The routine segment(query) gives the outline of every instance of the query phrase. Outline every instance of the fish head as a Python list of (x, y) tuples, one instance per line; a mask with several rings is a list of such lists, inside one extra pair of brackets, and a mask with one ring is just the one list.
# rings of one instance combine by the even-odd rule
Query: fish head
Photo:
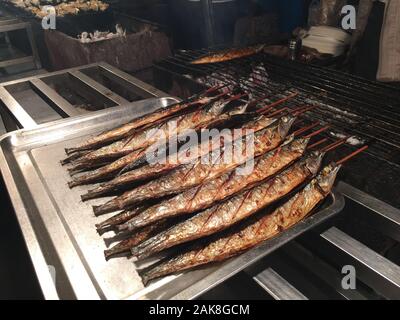
[(281, 146), (283, 147), (288, 145), (292, 143), (293, 142), (295, 137), (294, 136), (293, 134), (287, 137), (286, 138), (283, 142)]
[(239, 113), (240, 111), (241, 110), (246, 110), (247, 106), (247, 101), (245, 102), (241, 99), (244, 98), (240, 95), (238, 95), (222, 100), (218, 100), (214, 102), (211, 103), (208, 109), (209, 112), (216, 115), (219, 115), (223, 113), (228, 111), (233, 113)]
[(238, 102), (239, 104), (235, 106), (231, 109), (228, 111), (229, 115), (239, 115), (243, 114), (247, 111), (249, 104), (250, 103), (245, 101), (239, 100)]
[(255, 126), (259, 126), (260, 127), (265, 128), (273, 124), (274, 123), (276, 123), (277, 119), (275, 118), (271, 118), (266, 115), (260, 115), (262, 116), (258, 116), (254, 121)]
[(336, 163), (332, 163), (322, 169), (317, 178), (317, 182), (321, 190), (326, 194), (328, 194), (331, 190), (333, 186), (336, 179), (338, 173), (341, 167), (341, 165), (337, 165)]
[(294, 152), (299, 152), (297, 153), (303, 154), (305, 151), (310, 140), (310, 138), (303, 138), (293, 139), (296, 137), (292, 134), (286, 139), (288, 142), (284, 144), (289, 144), (290, 142), (290, 150)]
[(278, 126), (279, 134), (282, 138), (286, 137), (289, 131), (296, 119), (296, 117), (291, 115), (287, 115), (280, 118)]
[(323, 159), (325, 155), (325, 153), (320, 151), (314, 151), (310, 153), (310, 155), (303, 161), (305, 161), (305, 165), (312, 175), (313, 176), (315, 176), (318, 172), (320, 169), (322, 162)]

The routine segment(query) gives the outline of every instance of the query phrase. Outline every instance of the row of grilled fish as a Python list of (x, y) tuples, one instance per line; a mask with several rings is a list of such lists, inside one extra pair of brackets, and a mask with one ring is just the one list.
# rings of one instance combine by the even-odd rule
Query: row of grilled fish
[[(319, 171), (324, 151), (306, 152), (310, 137), (287, 136), (296, 118), (291, 115), (268, 117), (269, 108), (259, 108), (257, 113), (247, 114), (247, 108), (253, 103), (243, 102), (230, 105), (237, 97), (229, 97), (224, 94), (209, 95), (215, 93), (211, 90), (197, 97), (135, 120), (121, 127), (92, 138), (80, 146), (67, 150), (69, 157), (64, 163), (71, 162), (74, 171), (101, 164), (110, 159), (115, 159), (99, 168), (74, 178), (70, 186), (109, 180), (81, 197), (85, 200), (111, 194), (126, 188), (130, 190), (100, 206), (94, 207), (95, 215), (124, 210), (95, 226), (101, 231), (112, 229), (128, 237), (104, 252), (107, 259), (114, 255), (127, 252), (140, 259), (167, 249), (201, 238), (206, 238), (206, 244), (194, 247), (169, 260), (142, 272), (144, 283), (155, 278), (210, 262), (223, 260), (258, 244), (303, 219), (329, 193), (340, 166), (332, 165), (326, 168), (308, 185), (287, 202), (271, 213), (259, 213), (312, 179)], [(201, 148), (190, 159), (188, 163), (178, 163), (168, 160), (174, 155), (169, 155), (166, 162), (161, 164), (148, 164), (143, 158), (145, 151), (158, 141), (145, 138), (143, 133), (156, 127), (167, 133), (168, 122), (172, 119), (179, 120), (174, 133), (178, 135), (188, 128), (198, 129), (212, 127), (243, 113), (248, 116), (241, 119), (243, 129), (253, 129), (254, 149), (250, 156), (246, 154), (244, 140), (249, 137), (246, 130), (232, 140), (233, 147), (241, 157), (235, 157), (228, 163), (215, 159), (205, 162), (204, 157), (212, 157), (213, 152), (222, 146)], [(253, 170), (243, 176), (239, 169), (253, 160)]]

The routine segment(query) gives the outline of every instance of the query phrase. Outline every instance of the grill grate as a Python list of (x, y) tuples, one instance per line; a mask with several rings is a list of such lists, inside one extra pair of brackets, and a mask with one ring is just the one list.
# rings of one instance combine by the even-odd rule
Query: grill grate
[(400, 94), (399, 90), (389, 85), (364, 79), (335, 70), (285, 60), (262, 53), (253, 56), (216, 64), (198, 65), (190, 65), (190, 61), (208, 52), (201, 49), (197, 51), (186, 50), (177, 52), (175, 56), (160, 62), (155, 66), (207, 86), (218, 84), (229, 84), (243, 88), (255, 98), (267, 97), (267, 101), (274, 102), (297, 91), (297, 96), (284, 105), (289, 108), (296, 108), (306, 105), (315, 105), (319, 107), (304, 114), (298, 125), (304, 125), (319, 120), (322, 126), (329, 124), (333, 127), (323, 135), (331, 139), (335, 139), (345, 136), (356, 136), (352, 146), (347, 143), (347, 148), (355, 149), (355, 144), (369, 143), (370, 147), (368, 154), (400, 168), (400, 102)]

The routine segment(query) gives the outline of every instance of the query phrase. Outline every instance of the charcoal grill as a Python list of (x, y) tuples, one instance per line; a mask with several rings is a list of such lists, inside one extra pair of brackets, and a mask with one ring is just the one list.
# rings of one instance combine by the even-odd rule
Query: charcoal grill
[[(245, 270), (246, 277), (252, 279), (272, 297), (276, 299), (338, 298), (351, 299), (363, 299), (400, 298), (400, 270), (398, 257), (393, 258), (384, 247), (396, 248), (399, 244), (400, 210), (399, 184), (400, 168), (400, 90), (390, 85), (371, 81), (336, 70), (284, 60), (262, 53), (253, 56), (216, 64), (191, 65), (190, 61), (210, 52), (203, 50), (184, 50), (167, 59), (156, 64), (154, 73), (157, 83), (163, 90), (182, 96), (188, 96), (207, 87), (219, 84), (227, 84), (244, 89), (255, 98), (267, 97), (267, 102), (274, 102), (297, 91), (298, 96), (285, 103), (284, 107), (291, 109), (306, 105), (318, 106), (305, 114), (298, 126), (319, 122), (321, 127), (331, 125), (330, 129), (314, 138), (319, 141), (323, 136), (329, 140), (350, 136), (356, 137), (343, 147), (328, 155), (327, 161), (336, 159), (367, 143), (370, 147), (366, 153), (346, 165), (340, 176), (339, 189), (347, 199), (345, 208), (338, 218), (292, 242), (260, 263), (253, 265)], [(341, 285), (341, 267), (346, 264), (355, 265), (359, 285), (356, 290), (344, 290)], [(304, 273), (295, 270), (303, 268)]]

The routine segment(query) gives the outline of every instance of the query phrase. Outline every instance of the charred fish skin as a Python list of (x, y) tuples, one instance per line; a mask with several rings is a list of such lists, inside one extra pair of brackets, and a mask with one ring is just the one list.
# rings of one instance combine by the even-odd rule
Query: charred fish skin
[(299, 159), (304, 153), (310, 139), (305, 138), (301, 138), (288, 143), (282, 147), (265, 154), (256, 159), (253, 171), (247, 175), (241, 175), (235, 170), (228, 172), (217, 178), (195, 188), (186, 191), (172, 198), (155, 205), (145, 210), (124, 224), (118, 227), (119, 231), (126, 230), (133, 230), (147, 225), (159, 220), (190, 213), (205, 209), (215, 203), (223, 200), (247, 188), (272, 176), (277, 173), (288, 165)]
[[(205, 163), (200, 160), (193, 164), (189, 164), (178, 168), (170, 174), (157, 179), (126, 193), (112, 200), (105, 205), (113, 205), (122, 209), (133, 204), (147, 200), (151, 198), (160, 198), (164, 196), (175, 194), (215, 178), (241, 165), (246, 162), (246, 156), (241, 159), (235, 159), (228, 163), (218, 163), (216, 166), (214, 162)], [(277, 123), (254, 134), (254, 154), (248, 157), (258, 156), (274, 149), (282, 143), (296, 118), (294, 117), (282, 117)], [(242, 152), (245, 152), (245, 149), (241, 148)]]
[(196, 215), (188, 220), (150, 239), (138, 246), (132, 249), (132, 254), (140, 258), (163, 250), (179, 244), (200, 238), (221, 231), (254, 214), (265, 208), (276, 201), (282, 198), (315, 174), (317, 172), (322, 160), (322, 153), (317, 153), (295, 164), (274, 178), (256, 187), (241, 193)]
[(103, 160), (111, 160), (128, 154), (138, 149), (146, 148), (156, 143), (162, 134), (166, 138), (172, 135), (178, 135), (189, 129), (195, 129), (200, 126), (205, 125), (217, 117), (223, 112), (227, 105), (231, 103), (231, 100), (217, 100), (209, 106), (190, 113), (175, 117), (160, 125), (152, 126), (143, 131), (137, 133), (121, 141), (118, 141), (94, 151), (72, 162), (74, 165), (83, 165), (89, 163), (94, 163)]
[(201, 95), (194, 101), (189, 101), (186, 103), (177, 103), (164, 108), (159, 109), (150, 114), (145, 115), (127, 123), (115, 129), (106, 131), (96, 136), (89, 139), (77, 147), (72, 148), (68, 148), (65, 150), (67, 154), (93, 149), (126, 137), (133, 133), (133, 131), (138, 129), (146, 125), (163, 119), (184, 110), (197, 104), (205, 104), (209, 103), (215, 99), (214, 97), (208, 97)]
[(151, 280), (213, 262), (222, 261), (237, 255), (270, 239), (293, 226), (308, 216), (317, 205), (326, 198), (332, 188), (338, 172), (341, 166), (332, 164), (322, 170), (322, 172), (305, 187), (284, 204), (270, 214), (265, 215), (255, 221), (243, 226), (237, 231), (233, 231), (225, 235), (217, 236), (204, 245), (187, 251), (165, 262), (145, 271), (141, 276), (144, 284), (147, 285)]
[[(173, 155), (168, 157), (166, 163), (161, 163), (149, 164), (133, 170), (119, 176), (108, 182), (102, 184), (97, 188), (90, 190), (86, 194), (82, 196), (82, 200), (84, 201), (98, 197), (114, 191), (127, 184), (131, 184), (137, 182), (156, 177), (156, 176), (173, 170), (182, 165), (180, 162), (175, 159)], [(257, 132), (271, 125), (277, 121), (278, 119), (262, 116), (246, 124), (242, 127), (238, 138), (240, 138), (246, 134), (246, 130), (251, 130)], [(118, 163), (113, 163), (106, 167), (100, 168), (93, 172), (87, 174), (74, 180), (71, 184), (73, 186), (80, 184), (93, 182), (97, 179), (103, 177), (103, 174), (111, 170), (115, 172), (114, 168), (119, 167)], [(185, 162), (189, 162), (198, 158), (210, 152), (212, 152), (203, 146), (209, 146), (209, 141), (199, 144), (198, 151), (193, 158), (185, 156)], [(123, 162), (126, 157), (131, 157), (129, 155), (117, 161)]]

